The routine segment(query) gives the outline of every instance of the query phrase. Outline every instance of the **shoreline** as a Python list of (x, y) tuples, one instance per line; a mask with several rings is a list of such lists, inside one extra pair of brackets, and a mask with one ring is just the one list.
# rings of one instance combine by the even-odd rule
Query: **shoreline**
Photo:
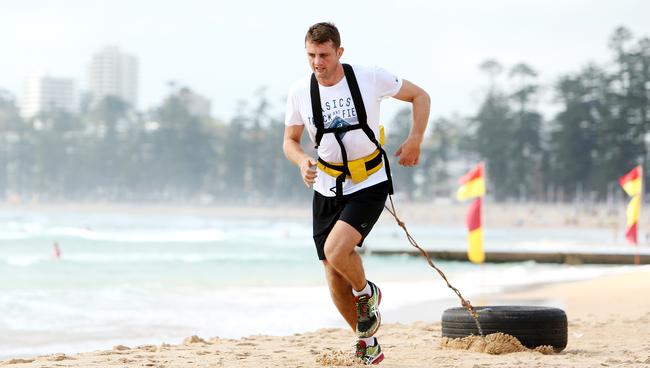
[[(291, 321), (285, 322), (294, 326), (286, 332), (275, 332), (266, 324), (243, 334), (234, 334), (215, 332), (207, 332), (198, 326), (179, 325), (177, 333), (162, 335), (144, 330), (142, 336), (121, 336), (114, 331), (91, 334), (64, 334), (48, 333), (50, 342), (44, 346), (40, 344), (44, 338), (43, 333), (21, 334), (22, 348), (17, 350), (14, 344), (13, 354), (0, 354), (0, 362), (12, 358), (23, 358), (55, 352), (63, 352), (73, 354), (99, 349), (108, 349), (112, 346), (120, 344), (130, 346), (146, 344), (178, 343), (186, 337), (197, 333), (201, 336), (218, 336), (225, 339), (240, 339), (249, 337), (255, 332), (281, 337), (309, 333), (320, 327), (341, 328), (345, 325), (332, 305), (324, 285), (309, 285), (273, 286), (269, 289), (263, 286), (251, 286), (237, 290), (250, 295), (261, 292), (268, 296), (267, 290), (282, 290), (279, 296), (292, 298), (298, 289), (300, 295), (310, 295), (317, 298), (316, 302), (326, 307), (317, 309), (321, 317), (327, 316), (321, 324), (312, 324), (310, 328), (299, 328)], [(386, 279), (379, 281), (387, 297), (382, 303), (383, 324), (406, 324), (417, 322), (438, 323), (443, 311), (448, 308), (460, 306), (460, 301), (435, 273), (427, 273), (426, 277), (393, 281)], [(459, 287), (464, 297), (471, 300), (474, 306), (484, 305), (495, 292), (487, 292), (496, 288), (489, 282), (479, 289), (474, 289), (461, 279), (457, 280), (458, 274), (454, 276), (448, 274), (453, 285)], [(500, 293), (512, 293), (557, 284), (557, 280), (550, 279), (530, 283), (526, 285), (502, 285)], [(599, 269), (596, 274), (566, 275), (573, 280), (582, 280), (620, 272), (626, 267), (611, 269)], [(531, 305), (550, 304), (546, 301), (530, 300), (525, 303)], [(224, 314), (217, 314), (215, 327), (217, 331), (225, 325), (218, 323), (218, 316)], [(246, 318), (245, 316), (235, 313), (230, 319)], [(426, 291), (427, 296), (419, 296), (419, 291)], [(203, 301), (208, 305), (218, 306), (207, 300)], [(295, 309), (293, 313), (300, 313), (303, 309)], [(206, 314), (200, 313), (203, 317), (210, 319)], [(289, 318), (286, 312), (282, 318)], [(249, 303), (255, 303), (254, 299), (250, 299)], [(260, 308), (251, 306), (254, 311)], [(184, 319), (182, 313), (179, 318)], [(34, 343), (30, 348), (30, 342)]]
[[(47, 213), (96, 213), (157, 214), (162, 215), (167, 214), (201, 216), (235, 219), (245, 219), (253, 216), (268, 219), (301, 220), (311, 221), (311, 213), (310, 200), (302, 202), (264, 204), (260, 205), (246, 204), (242, 205), (151, 203), (83, 202), (25, 203), (2, 203), (2, 211), (20, 211)], [(612, 233), (620, 236), (624, 232), (625, 222), (625, 204), (613, 206), (605, 203), (577, 205), (573, 204), (523, 203), (494, 203), (486, 202), (483, 209), (484, 227), (538, 228), (588, 228), (611, 229)], [(464, 226), (467, 205), (450, 200), (421, 202), (403, 201), (397, 199), (395, 203), (398, 215), (405, 223)], [(650, 237), (650, 220), (649, 216), (641, 216), (639, 224), (640, 232), (639, 237), (642, 243), (646, 236)], [(380, 223), (395, 223), (394, 218), (385, 210), (379, 220)]]
[[(527, 352), (497, 355), (440, 348), (440, 322), (385, 323), (378, 334), (387, 358), (380, 366), (389, 367), (439, 366), (444, 367), (472, 367), (478, 362), (480, 367), (521, 366), (544, 367), (642, 366), (650, 362), (650, 298), (643, 297), (650, 294), (650, 271), (646, 266), (624, 272), (586, 280), (538, 285), (528, 290), (511, 290), (501, 293), (483, 295), (485, 304), (516, 304), (538, 302), (542, 305), (560, 307), (566, 311), (569, 321), (569, 343), (565, 351), (559, 354), (549, 355)], [(0, 363), (10, 367), (50, 367), (54, 364), (63, 367), (101, 367), (118, 364), (123, 367), (151, 366), (156, 367), (226, 367), (230, 366), (247, 367), (321, 366), (318, 359), (328, 352), (348, 354), (354, 341), (351, 330), (337, 328), (329, 328), (287, 336), (274, 336), (256, 335), (235, 339), (189, 337), (181, 344), (142, 345), (138, 347), (115, 346), (112, 350), (103, 350), (72, 355), (52, 354), (33, 358), (9, 359)], [(425, 305), (407, 307), (431, 315), (431, 310)], [(399, 313), (409, 313), (408, 309)]]

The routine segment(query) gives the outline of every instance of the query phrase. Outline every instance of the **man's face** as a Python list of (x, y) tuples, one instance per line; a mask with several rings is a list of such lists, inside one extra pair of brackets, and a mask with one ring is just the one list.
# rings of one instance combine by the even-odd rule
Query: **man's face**
[(331, 40), (324, 43), (316, 43), (308, 41), (306, 43), (306, 49), (309, 63), (312, 70), (318, 79), (322, 79), (327, 80), (333, 77), (339, 64), (339, 60), (343, 52), (343, 47), (336, 48)]

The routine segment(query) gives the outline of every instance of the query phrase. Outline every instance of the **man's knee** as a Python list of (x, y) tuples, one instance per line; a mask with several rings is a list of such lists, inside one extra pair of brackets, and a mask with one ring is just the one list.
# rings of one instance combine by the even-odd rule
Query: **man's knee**
[(324, 250), (327, 260), (334, 265), (336, 265), (343, 261), (346, 261), (349, 256), (354, 252), (355, 245), (343, 242), (329, 242), (325, 244)]
[(328, 239), (324, 246), (324, 251), (326, 258), (330, 263), (335, 264), (337, 263), (342, 254), (341, 249), (343, 247), (341, 243), (333, 239)]
[(341, 260), (347, 258), (354, 250), (356, 246), (361, 240), (361, 234), (349, 224), (339, 221), (330, 234), (327, 239), (324, 246), (324, 252), (327, 260), (331, 263), (336, 264)]

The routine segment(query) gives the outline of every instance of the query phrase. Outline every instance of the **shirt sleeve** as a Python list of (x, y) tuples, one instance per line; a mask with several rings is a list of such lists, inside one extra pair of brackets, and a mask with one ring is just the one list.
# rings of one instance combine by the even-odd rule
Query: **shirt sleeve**
[(288, 94), (286, 106), (285, 119), (285, 126), (304, 125), (304, 123), (299, 111), (300, 105), (298, 100), (297, 91), (294, 85), (290, 90)]
[(391, 97), (398, 93), (402, 86), (403, 80), (399, 77), (389, 72), (382, 68), (376, 67), (375, 70), (375, 84), (377, 89), (378, 95), (380, 99)]

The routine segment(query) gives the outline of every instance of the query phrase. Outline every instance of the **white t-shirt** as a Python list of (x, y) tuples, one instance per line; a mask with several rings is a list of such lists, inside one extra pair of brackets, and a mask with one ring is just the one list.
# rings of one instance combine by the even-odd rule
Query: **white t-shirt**
[[(368, 125), (373, 131), (377, 140), (379, 139), (380, 103), (382, 99), (393, 96), (399, 91), (402, 85), (402, 79), (378, 67), (367, 67), (352, 65), (363, 100), (366, 112)], [(335, 124), (341, 126), (358, 124), (357, 112), (348, 85), (347, 80), (345, 77), (335, 85), (330, 87), (319, 85), (324, 124), (325, 129)], [(307, 125), (307, 130), (311, 141), (315, 143), (316, 128), (313, 121), (310, 94), (311, 73), (292, 85), (288, 94), (285, 119), (285, 126), (300, 125)], [(344, 133), (342, 140), (347, 152), (348, 160), (354, 160), (368, 155), (376, 150), (375, 144), (371, 142), (361, 128)], [(317, 151), (318, 156), (328, 162), (339, 163), (343, 161), (340, 147), (333, 133), (324, 133)], [(387, 180), (385, 169), (383, 168), (356, 185), (348, 178), (343, 185), (343, 194), (346, 195)], [(318, 169), (316, 180), (313, 187), (317, 192), (325, 196), (331, 197), (335, 196), (336, 179)]]

